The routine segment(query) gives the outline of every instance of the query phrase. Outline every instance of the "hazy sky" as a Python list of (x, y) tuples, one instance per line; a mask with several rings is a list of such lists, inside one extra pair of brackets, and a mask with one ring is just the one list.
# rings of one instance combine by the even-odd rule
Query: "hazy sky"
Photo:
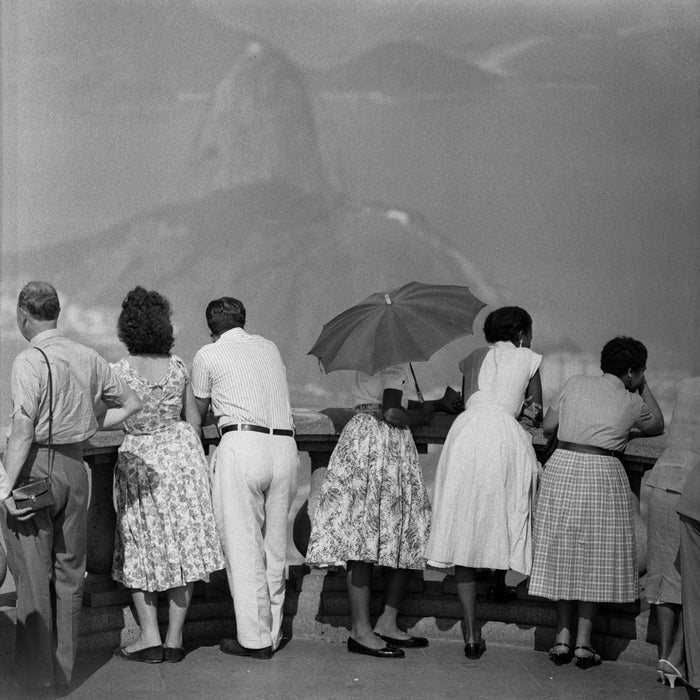
[[(92, 240), (164, 205), (177, 205), (191, 200), (192, 158), (214, 92), (254, 38), (268, 43), (301, 68), (307, 87), (321, 161), (330, 183), (353, 203), (372, 202), (415, 213), (443, 248), (457, 251), (497, 300), (524, 305), (535, 317), (536, 344), (553, 363), (550, 376), (561, 380), (572, 367), (588, 367), (609, 335), (628, 332), (648, 342), (652, 369), (671, 397), (676, 378), (700, 371), (698, 160), (699, 9), (696, 1), (496, 1), (202, 0), (191, 2), (88, 0), (69, 2), (2, 1), (2, 117), (3, 177), (0, 288), (0, 379), (5, 385), (11, 358), (23, 344), (14, 327), (13, 311), (18, 285), (38, 269), (51, 275), (49, 246), (71, 240)], [(81, 269), (78, 255), (75, 270), (55, 270), (67, 299), (81, 299), (72, 312), (71, 329), (79, 336), (112, 328), (121, 293), (118, 281), (107, 289), (99, 269)], [(365, 282), (352, 289), (354, 270), (344, 270), (348, 278), (327, 293), (337, 311), (377, 290)], [(262, 271), (269, 252), (271, 269), (292, 291), (296, 268), (280, 266), (273, 246), (261, 239), (250, 248)], [(272, 278), (259, 284), (269, 295), (256, 313), (269, 313), (266, 327), (283, 336), (289, 324), (275, 298)], [(294, 382), (320, 381), (297, 340), (286, 349)], [(185, 319), (182, 340), (186, 361), (201, 339), (200, 317)], [(155, 255), (150, 279), (175, 290), (179, 281)], [(326, 320), (303, 301), (291, 310), (312, 330)], [(111, 272), (130, 256), (143, 265), (135, 243), (101, 262)], [(459, 83), (454, 92), (424, 93), (431, 78)], [(209, 295), (211, 280), (187, 283), (195, 294)], [(334, 229), (337, 236), (362, 227), (347, 218)], [(416, 235), (404, 252), (426, 255)], [(321, 274), (336, 264), (310, 257)], [(435, 382), (458, 382), (451, 372), (436, 375)], [(240, 277), (247, 269), (230, 251)], [(85, 306), (86, 291), (94, 287), (93, 304)], [(271, 154), (253, 153), (261, 162)]]

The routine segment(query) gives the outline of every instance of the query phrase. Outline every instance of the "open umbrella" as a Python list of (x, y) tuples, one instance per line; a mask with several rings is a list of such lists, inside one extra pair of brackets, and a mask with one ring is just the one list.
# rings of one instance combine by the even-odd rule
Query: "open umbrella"
[(408, 362), (427, 360), (442, 347), (458, 337), (473, 333), (473, 323), (476, 316), (486, 304), (473, 295), (467, 286), (439, 285), (411, 282), (399, 288), (373, 294), (361, 303), (346, 310), (325, 324), (319, 337), (308, 354), (315, 355), (326, 372), (344, 369), (358, 370), (370, 374), (392, 365)]

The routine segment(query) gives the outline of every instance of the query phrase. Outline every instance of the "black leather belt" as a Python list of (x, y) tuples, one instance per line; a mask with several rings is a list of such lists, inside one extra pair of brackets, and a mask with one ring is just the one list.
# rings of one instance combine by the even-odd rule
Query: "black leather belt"
[(622, 459), (624, 453), (621, 451), (610, 450), (591, 445), (585, 444), (575, 443), (559, 440), (557, 444), (557, 449), (562, 449), (574, 452), (607, 456), (611, 456), (618, 459)]
[(294, 437), (294, 431), (286, 429), (272, 429), (262, 426), (240, 423), (236, 424), (228, 425), (220, 429), (220, 434), (223, 435), (228, 432), (233, 431), (250, 431), (257, 432), (279, 436), (285, 436)]

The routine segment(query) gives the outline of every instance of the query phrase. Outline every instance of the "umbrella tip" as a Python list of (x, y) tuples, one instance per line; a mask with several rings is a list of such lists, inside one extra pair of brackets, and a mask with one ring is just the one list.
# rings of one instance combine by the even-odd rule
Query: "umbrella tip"
[(386, 305), (391, 305), (392, 303), (392, 301), (389, 295), (388, 294), (384, 294)]

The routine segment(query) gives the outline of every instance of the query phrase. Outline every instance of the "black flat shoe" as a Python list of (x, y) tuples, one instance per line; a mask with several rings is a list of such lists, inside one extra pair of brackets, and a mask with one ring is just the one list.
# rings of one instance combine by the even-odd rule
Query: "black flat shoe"
[(163, 647), (159, 645), (132, 652), (128, 652), (125, 648), (119, 648), (114, 651), (114, 657), (121, 658), (127, 660), (153, 664), (158, 663), (162, 663), (164, 659), (163, 654)]
[(406, 653), (402, 650), (388, 645), (381, 649), (374, 649), (366, 646), (349, 637), (347, 641), (347, 648), (350, 653), (360, 654), (382, 658), (404, 658)]
[(184, 659), (185, 653), (184, 649), (182, 648), (163, 647), (163, 661), (170, 663), (175, 663), (180, 662)]
[(225, 638), (220, 641), (219, 647), (222, 652), (231, 655), (259, 659), (270, 659), (273, 654), (271, 646), (257, 649), (252, 649), (244, 647), (235, 639)]
[(486, 650), (486, 646), (485, 642), (482, 638), (479, 642), (475, 643), (468, 643), (465, 645), (464, 652), (467, 658), (475, 660), (480, 658)]
[[(567, 664), (572, 660), (573, 654), (570, 643), (555, 643), (548, 653), (549, 658), (555, 665), (559, 666)], [(554, 651), (556, 647), (564, 647), (568, 650), (564, 652), (560, 651)]]
[(601, 656), (593, 649), (587, 646), (576, 646), (574, 651), (583, 650), (591, 653), (588, 655), (582, 656), (576, 655), (576, 666), (579, 668), (584, 670), (601, 664), (602, 662)]
[(376, 633), (374, 633), (390, 645), (394, 647), (413, 648), (420, 648), (427, 647), (429, 644), (428, 638), (412, 636), (407, 639), (398, 639)]

